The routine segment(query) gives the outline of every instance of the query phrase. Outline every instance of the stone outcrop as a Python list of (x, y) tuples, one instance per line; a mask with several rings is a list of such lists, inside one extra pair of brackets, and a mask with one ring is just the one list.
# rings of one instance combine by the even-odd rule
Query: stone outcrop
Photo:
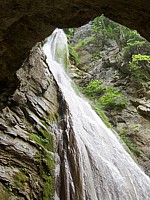
[(56, 0), (52, 1), (45, 0), (41, 2), (38, 0), (34, 1), (28, 0), (19, 1), (5, 0), (6, 1), (0, 0), (0, 27), (1, 25), (0, 34), (0, 64), (1, 68), (0, 79), (0, 92), (3, 93), (3, 92), (8, 93), (13, 92), (18, 84), (17, 79), (15, 75), (16, 70), (20, 67), (23, 61), (27, 56), (29, 50), (34, 46), (36, 42), (42, 41), (45, 37), (49, 35), (55, 27), (74, 27), (79, 26), (87, 22), (93, 18), (102, 14), (104, 14), (108, 17), (131, 28), (136, 29), (146, 38), (149, 39), (150, 16), (149, 13), (150, 4), (148, 0), (140, 1), (116, 1), (118, 0), (112, 1), (109, 0), (105, 1), (93, 1), (89, 0), (83, 1), (79, 0), (74, 1), (66, 0), (60, 1)]
[(30, 52), (30, 56), (24, 63), (17, 73), (17, 77), (20, 83), (20, 85), (13, 94), (9, 96), (9, 100), (7, 102), (7, 106), (4, 106), (0, 113), (0, 191), (0, 198), (4, 200), (13, 200), (46, 199), (50, 199), (53, 193), (54, 175), (53, 171), (54, 169), (54, 134), (57, 126), (58, 108), (59, 110), (58, 101), (59, 94), (58, 96), (57, 86), (49, 69), (45, 61), (45, 56), (37, 45)]

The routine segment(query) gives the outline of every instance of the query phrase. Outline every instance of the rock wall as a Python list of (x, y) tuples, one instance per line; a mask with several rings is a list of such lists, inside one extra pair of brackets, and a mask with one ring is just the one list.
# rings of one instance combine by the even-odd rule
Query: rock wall
[[(92, 24), (90, 23), (77, 29), (72, 39), (72, 44), (78, 54), (79, 60), (79, 64), (70, 66), (70, 74), (71, 76), (82, 91), (88, 83), (92, 80), (103, 80), (103, 87), (111, 86), (120, 90), (122, 94), (126, 95), (127, 101), (127, 105), (125, 109), (119, 110), (114, 110), (112, 109), (108, 110), (104, 110), (114, 130), (124, 139), (125, 139), (132, 152), (130, 152), (140, 165), (146, 174), (150, 176), (150, 100), (149, 91), (150, 85), (149, 81), (141, 83), (132, 79), (130, 70), (129, 65), (129, 60), (124, 60), (123, 56), (124, 48), (121, 49), (120, 45), (118, 44), (116, 40), (104, 37), (104, 35), (99, 33), (97, 37), (92, 31)], [(131, 53), (135, 54), (142, 53), (142, 52), (149, 55), (150, 52), (146, 52), (146, 47), (143, 51), (142, 47), (138, 52)], [(146, 71), (149, 71), (149, 66), (148, 64)]]
[(57, 86), (50, 71), (45, 61), (45, 57), (38, 45), (30, 51), (30, 56), (24, 63), (17, 73), (17, 77), (19, 81), (19, 86), (12, 95), (10, 95), (6, 106), (1, 110), (0, 115), (0, 183), (0, 198), (4, 200), (8, 200), (51, 199), (53, 195), (54, 185), (54, 135), (57, 130), (59, 107), (59, 95), (57, 90)]

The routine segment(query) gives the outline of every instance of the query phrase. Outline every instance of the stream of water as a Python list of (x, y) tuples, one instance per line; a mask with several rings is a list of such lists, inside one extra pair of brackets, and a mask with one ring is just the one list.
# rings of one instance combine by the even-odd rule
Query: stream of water
[(150, 200), (150, 179), (139, 167), (125, 150), (111, 130), (107, 128), (103, 122), (87, 102), (75, 93), (71, 85), (71, 81), (64, 69), (67, 64), (67, 60), (68, 50), (66, 37), (63, 31), (59, 29), (56, 29), (49, 38), (46, 39), (43, 49), (47, 57), (47, 62), (54, 77), (61, 90), (65, 100), (67, 102), (70, 112), (73, 129), (79, 151), (79, 156), (80, 164), (79, 168), (82, 180), (81, 183), (82, 196), (74, 198), (68, 195), (65, 200), (104, 200)]

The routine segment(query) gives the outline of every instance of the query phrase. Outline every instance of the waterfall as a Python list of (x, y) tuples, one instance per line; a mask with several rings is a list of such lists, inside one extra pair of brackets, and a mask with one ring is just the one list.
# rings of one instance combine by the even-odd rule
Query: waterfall
[[(86, 101), (76, 94), (71, 85), (71, 80), (67, 75), (64, 68), (67, 64), (67, 57), (68, 53), (66, 36), (62, 30), (56, 29), (49, 38), (46, 39), (43, 49), (47, 57), (47, 62), (52, 73), (60, 89), (68, 107), (70, 113), (69, 115), (72, 125), (71, 130), (67, 136), (70, 143), (67, 148), (68, 149), (63, 158), (65, 165), (63, 169), (64, 177), (62, 186), (60, 182), (60, 188), (64, 190), (64, 197), (61, 191), (62, 196), (58, 194), (56, 199), (67, 200), (150, 200), (150, 179), (139, 167), (125, 150), (111, 130), (107, 128), (100, 118)], [(69, 160), (69, 156), (74, 157)]]

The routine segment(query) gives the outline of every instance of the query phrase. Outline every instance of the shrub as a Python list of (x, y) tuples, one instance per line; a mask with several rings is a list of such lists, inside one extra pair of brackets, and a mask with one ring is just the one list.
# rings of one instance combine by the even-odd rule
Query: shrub
[(137, 81), (140, 82), (144, 82), (149, 80), (149, 75), (146, 69), (144, 69), (145, 63), (144, 63), (144, 67), (142, 64), (142, 62), (143, 62), (147, 62), (148, 65), (150, 62), (150, 56), (146, 55), (143, 55), (139, 54), (137, 55), (132, 55), (132, 62), (129, 63), (130, 68), (132, 73), (132, 78)]
[(100, 95), (104, 92), (105, 88), (102, 86), (103, 80), (93, 80), (89, 82), (89, 83), (86, 87), (86, 89), (82, 92), (88, 96), (93, 97), (99, 96)]
[(79, 63), (79, 59), (77, 51), (70, 45), (69, 46), (69, 53), (72, 57), (76, 65)]
[(106, 89), (106, 93), (101, 97), (100, 97), (98, 101), (98, 105), (102, 108), (107, 110), (108, 109), (123, 109), (127, 104), (126, 97), (124, 95), (119, 92), (119, 90), (111, 86), (108, 86)]

